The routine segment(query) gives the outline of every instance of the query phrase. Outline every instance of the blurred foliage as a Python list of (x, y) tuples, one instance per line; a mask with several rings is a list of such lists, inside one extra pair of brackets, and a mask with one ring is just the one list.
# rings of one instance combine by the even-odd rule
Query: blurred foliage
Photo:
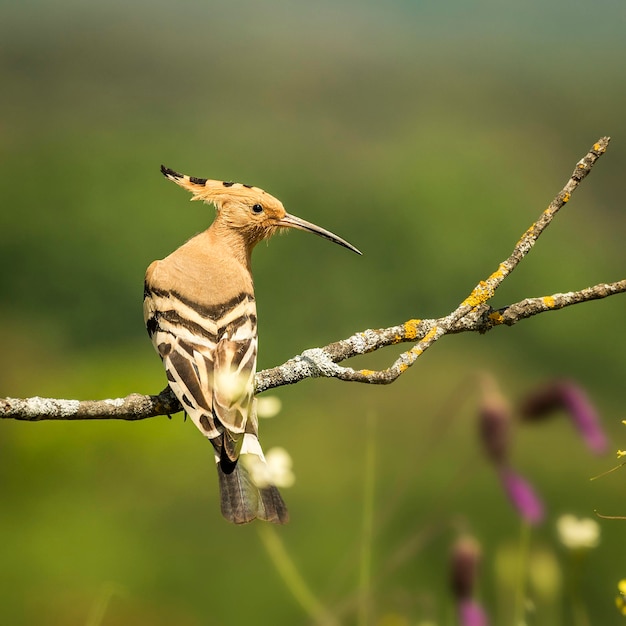
[[(626, 160), (623, 65), (626, 12), (621, 2), (417, 2), (200, 2), (30, 1), (0, 3), (0, 167), (0, 316), (4, 347), (0, 370), (0, 395), (92, 398), (159, 391), (166, 382), (140, 318), (144, 268), (209, 224), (214, 209), (195, 203), (158, 173), (160, 162), (188, 174), (256, 184), (281, 198), (289, 211), (335, 231), (365, 252), (361, 259), (304, 233), (290, 233), (255, 251), (255, 277), (260, 318), (260, 367), (275, 365), (303, 350), (364, 329), (446, 314), (509, 253), (514, 243), (566, 181), (575, 163), (600, 135), (614, 137), (608, 152), (519, 269), (503, 284), (494, 305), (624, 278), (623, 164)], [(373, 602), (377, 616), (401, 614), (413, 620), (448, 616), (445, 566), (453, 527), (462, 520), (485, 542), (485, 563), (517, 535), (516, 521), (479, 453), (474, 434), (475, 398), (464, 391), (478, 369), (490, 369), (513, 397), (549, 376), (571, 375), (586, 386), (612, 432), (623, 416), (624, 300), (618, 297), (539, 317), (483, 337), (456, 336), (441, 342), (390, 388), (369, 388), (315, 380), (277, 391), (285, 404), (282, 415), (262, 424), (264, 445), (284, 445), (294, 457), (297, 485), (286, 494), (293, 521), (279, 533), (304, 576), (329, 609), (344, 606), (350, 624), (357, 582), (366, 414), (378, 416)], [(103, 598), (110, 597), (102, 625), (175, 624), (308, 623), (274, 571), (252, 526), (232, 529), (219, 518), (211, 450), (190, 425), (177, 416), (136, 423), (2, 424), (0, 467), (4, 556), (0, 584), (0, 622), (8, 624), (85, 624)], [(589, 484), (612, 460), (591, 460), (563, 421), (519, 433), (516, 454), (548, 504), (549, 519), (536, 535), (538, 545), (554, 544), (553, 520), (561, 511), (625, 513), (615, 486), (619, 473)], [(589, 558), (583, 586), (593, 623), (618, 623), (612, 597), (624, 565), (615, 561), (625, 530), (616, 523), (602, 523), (602, 544)], [(481, 591), (488, 607), (499, 605), (497, 576), (486, 566)], [(372, 366), (385, 366), (393, 356), (390, 351), (363, 359)], [(445, 434), (431, 438), (432, 429), (445, 420)], [(568, 624), (566, 602), (556, 612)]]

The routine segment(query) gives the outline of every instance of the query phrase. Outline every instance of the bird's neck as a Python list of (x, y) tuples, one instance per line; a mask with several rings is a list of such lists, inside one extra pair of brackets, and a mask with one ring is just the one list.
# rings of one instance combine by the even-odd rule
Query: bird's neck
[(207, 231), (207, 235), (215, 242), (221, 246), (225, 247), (234, 258), (249, 269), (251, 266), (251, 255), (254, 244), (247, 239), (242, 231), (224, 223), (220, 219), (216, 219)]

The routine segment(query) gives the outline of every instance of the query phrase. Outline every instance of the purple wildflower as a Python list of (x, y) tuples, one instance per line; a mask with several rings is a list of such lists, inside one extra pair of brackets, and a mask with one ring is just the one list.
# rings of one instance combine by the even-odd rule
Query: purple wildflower
[(450, 562), (450, 582), (452, 591), (456, 604), (459, 622), (460, 626), (487, 626), (488, 622), (482, 607), (473, 598), (473, 592), (477, 576), (481, 555), (480, 546), (474, 538), (467, 536), (461, 536), (452, 547)]
[(537, 524), (542, 521), (544, 514), (543, 504), (530, 484), (520, 475), (516, 473), (508, 466), (502, 466), (499, 471), (499, 475), (505, 491), (511, 502), (522, 518), (530, 524)]
[(564, 410), (568, 413), (587, 446), (593, 453), (602, 454), (606, 452), (608, 448), (607, 438), (601, 426), (598, 414), (587, 395), (579, 385), (569, 380), (555, 380), (538, 389), (526, 397), (520, 408), (521, 416), (527, 421), (543, 419), (560, 410)]
[(458, 619), (460, 626), (488, 626), (488, 619), (481, 605), (475, 601), (469, 599), (458, 602), (457, 607)]
[(563, 382), (562, 388), (563, 401), (571, 416), (574, 423), (591, 451), (597, 454), (602, 454), (608, 451), (608, 442), (605, 434), (601, 427), (598, 415), (587, 395), (582, 389), (573, 383), (569, 382)]

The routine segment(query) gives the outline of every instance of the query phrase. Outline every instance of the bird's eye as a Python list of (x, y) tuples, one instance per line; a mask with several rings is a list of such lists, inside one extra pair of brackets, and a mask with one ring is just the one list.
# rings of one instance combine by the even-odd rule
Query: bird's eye
[(252, 212), (255, 214), (259, 214), (263, 212), (263, 208), (261, 204), (254, 204), (252, 207)]

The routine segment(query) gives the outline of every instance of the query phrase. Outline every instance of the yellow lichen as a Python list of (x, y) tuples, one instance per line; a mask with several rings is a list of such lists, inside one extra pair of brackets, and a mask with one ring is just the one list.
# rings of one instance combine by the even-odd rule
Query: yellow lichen
[(542, 298), (542, 300), (545, 306), (550, 309), (554, 308), (555, 304), (555, 300), (554, 297), (550, 296), (546, 296)]
[[(482, 304), (493, 296), (493, 290), (486, 281), (480, 281), (480, 283), (475, 287), (467, 298), (463, 301), (462, 305), (464, 306), (468, 305), (472, 307), (476, 307)], [(497, 272), (491, 276), (496, 276)]]
[(498, 269), (490, 275), (486, 281), (480, 281), (467, 298), (462, 303), (463, 306), (468, 305), (474, 308), (484, 303), (494, 295), (495, 289), (509, 273), (510, 271), (508, 267), (505, 263), (500, 263)]
[(602, 150), (601, 149), (601, 145), (599, 143), (595, 143), (593, 146), (593, 150), (598, 151)]
[(566, 203), (570, 200), (571, 196), (569, 193), (565, 193), (562, 199), (563, 202)]
[(509, 271), (507, 267), (504, 263), (500, 263), (498, 269), (489, 276), (488, 282), (495, 280), (499, 281), (509, 273)]
[(405, 339), (412, 340), (416, 338), (418, 334), (418, 327), (422, 320), (416, 319), (411, 319), (403, 324), (404, 329)]
[(495, 312), (490, 313), (488, 317), (494, 324), (502, 324), (504, 319), (501, 313), (497, 311), (493, 311)]
[[(422, 341), (427, 342), (431, 340), (436, 334), (438, 330), (438, 326), (433, 326), (429, 332), (426, 335)], [(422, 350), (420, 350), (421, 354)]]
[(372, 376), (375, 372), (373, 370), (367, 369), (362, 369), (358, 372), (363, 376), (368, 377)]

